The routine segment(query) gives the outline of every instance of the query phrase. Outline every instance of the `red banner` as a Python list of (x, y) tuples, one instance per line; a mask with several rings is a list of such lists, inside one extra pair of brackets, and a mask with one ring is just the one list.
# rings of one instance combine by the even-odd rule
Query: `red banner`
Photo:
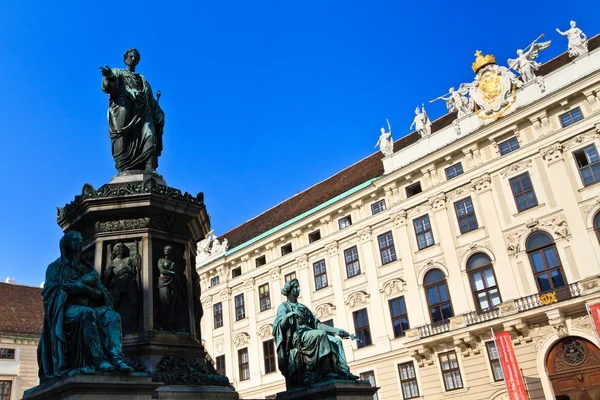
[(498, 353), (502, 367), (505, 382), (510, 400), (527, 400), (528, 396), (520, 369), (517, 362), (509, 332), (505, 331), (499, 333), (495, 333), (494, 337), (496, 344)]
[(600, 337), (600, 304), (596, 304), (588, 306), (588, 309), (591, 319), (596, 331), (597, 337)]

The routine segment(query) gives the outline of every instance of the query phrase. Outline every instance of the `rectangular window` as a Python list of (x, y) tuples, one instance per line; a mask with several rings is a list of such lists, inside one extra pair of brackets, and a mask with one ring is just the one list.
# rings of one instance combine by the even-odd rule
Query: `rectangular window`
[(234, 297), (236, 321), (238, 321), (245, 318), (245, 306), (244, 295), (243, 293)]
[(323, 323), (321, 324), (327, 325), (331, 327), (334, 327), (333, 320), (331, 319), (329, 320), (320, 322)]
[(240, 382), (241, 381), (250, 379), (248, 350), (249, 349), (246, 348), (238, 350), (239, 375)]
[(315, 283), (315, 289), (318, 290), (322, 289), (328, 286), (327, 276), (326, 272), (325, 259), (318, 261), (313, 264), (313, 268)]
[(258, 287), (259, 292), (260, 312), (264, 311), (271, 308), (271, 305), (269, 291), (269, 287), (268, 283), (262, 285)]
[(519, 143), (516, 137), (513, 137), (509, 139), (500, 143), (499, 144), (500, 154), (503, 155), (507, 154), (519, 148)]
[(265, 374), (276, 372), (275, 350), (274, 349), (274, 340), (270, 340), (263, 343), (264, 362), (265, 370)]
[(223, 319), (222, 306), (222, 302), (221, 304), (220, 302), (213, 305), (214, 323), (214, 327), (215, 329), (223, 326)]
[(456, 213), (460, 231), (462, 235), (463, 234), (478, 228), (478, 223), (475, 214), (471, 198), (469, 197), (458, 201), (454, 203)]
[(226, 375), (225, 356), (226, 355), (216, 356), (216, 370), (218, 374), (222, 375)]
[(292, 244), (290, 243), (287, 244), (281, 247), (281, 255), (284, 256), (288, 254), (292, 253)]
[(218, 284), (219, 286), (220, 281), (219, 276), (214, 276), (216, 277), (211, 278), (211, 282), (210, 286), (213, 287), (217, 286)]
[(538, 205), (537, 199), (530, 179), (529, 173), (525, 173), (509, 180), (511, 188), (518, 212), (520, 212)]
[(352, 223), (351, 216), (349, 215), (338, 220), (339, 229), (343, 229), (353, 224)]
[(405, 189), (407, 197), (408, 198), (409, 198), (417, 194), (422, 192), (421, 184), (420, 181), (406, 187)]
[(409, 327), (407, 312), (404, 297), (400, 297), (393, 299), (389, 300), (389, 304), (391, 319), (393, 327), (395, 337), (400, 337), (404, 336)]
[(442, 372), (445, 389), (447, 391), (449, 391), (463, 388), (462, 380), (457, 358), (455, 351), (451, 351), (439, 355), (440, 364)]
[(419, 390), (414, 366), (413, 361), (401, 364), (398, 365), (398, 369), (401, 383), (403, 398), (408, 399), (419, 398)]
[(308, 236), (309, 243), (312, 243), (316, 241), (321, 239), (321, 237), (320, 230), (316, 230), (316, 231), (309, 233)]
[(431, 246), (435, 244), (429, 219), (428, 215), (423, 216), (414, 220), (414, 227), (417, 239), (419, 251)]
[(396, 260), (396, 255), (394, 246), (393, 237), (391, 231), (378, 236), (378, 242), (380, 253), (382, 265), (392, 262)]
[(238, 277), (239, 275), (240, 277), (242, 273), (241, 271), (241, 267), (237, 267), (237, 268), (232, 269), (231, 274), (232, 272), (232, 279)]
[(491, 341), (486, 343), (487, 350), (490, 364), (492, 372), (494, 377), (494, 381), (504, 381), (503, 373), (498, 353), (495, 342)]
[(357, 342), (357, 347), (361, 348), (372, 344), (368, 316), (366, 308), (358, 311), (353, 312), (353, 316), (356, 336), (361, 340)]
[(286, 283), (294, 279), (297, 279), (296, 274), (296, 272), (292, 272), (290, 273), (285, 275), (284, 278), (284, 282)]
[[(374, 371), (368, 371), (366, 372), (360, 373), (360, 380), (362, 380), (369, 381), (372, 387), (376, 387), (376, 383)], [(373, 395), (373, 400), (378, 400), (378, 397), (377, 393)]]
[(579, 107), (576, 108), (566, 113), (560, 115), (559, 117), (562, 127), (566, 127), (578, 121), (583, 119), (583, 116)]
[(10, 400), (11, 398), (12, 382), (10, 381), (0, 381), (0, 400)]
[(371, 210), (373, 215), (374, 215), (381, 212), (385, 210), (386, 208), (385, 200), (383, 199), (375, 203), (371, 204)]
[(0, 359), (11, 359), (11, 360), (15, 358), (15, 349), (4, 348), (0, 348)]
[(255, 260), (255, 264), (257, 268), (266, 264), (266, 257), (264, 254), (263, 256), (257, 257)]
[(463, 174), (463, 170), (461, 162), (459, 162), (445, 169), (445, 171), (446, 179), (449, 180), (459, 175)]
[(344, 250), (344, 254), (347, 273), (347, 277), (350, 278), (358, 275), (361, 273), (360, 268), (358, 257), (357, 246), (350, 247), (352, 248)]
[(600, 164), (598, 154), (595, 145), (591, 145), (574, 152), (573, 154), (577, 164), (584, 186), (587, 186), (600, 180)]

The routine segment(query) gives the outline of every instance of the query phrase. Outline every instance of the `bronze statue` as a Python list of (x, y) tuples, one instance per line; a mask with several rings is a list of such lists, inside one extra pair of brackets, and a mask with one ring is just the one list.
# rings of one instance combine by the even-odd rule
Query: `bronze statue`
[(111, 294), (113, 299), (113, 309), (121, 315), (122, 319), (122, 327), (123, 333), (128, 333), (137, 330), (140, 312), (140, 281), (139, 276), (140, 266), (140, 257), (138, 253), (132, 258), (128, 246), (123, 243), (116, 243), (112, 248), (111, 254), (113, 258), (106, 267), (104, 274), (104, 282)]
[(108, 291), (102, 284), (98, 275), (92, 266), (86, 263), (82, 257), (82, 237), (79, 232), (69, 231), (60, 240), (60, 257), (48, 266), (43, 290), (44, 324), (38, 348), (39, 377), (42, 382), (47, 380), (74, 373), (93, 373), (97, 370), (104, 371), (118, 370), (123, 371), (133, 371), (124, 361), (121, 340), (121, 318), (112, 308), (112, 300)]
[(158, 158), (162, 150), (162, 137), (164, 122), (164, 114), (158, 103), (160, 96), (160, 90), (155, 100), (151, 87), (144, 76), (135, 72), (136, 67), (140, 60), (140, 53), (134, 47), (124, 53), (124, 59), (127, 69), (110, 68), (106, 65), (100, 68), (102, 75), (102, 90), (110, 95), (108, 115), (109, 130), (112, 146), (112, 152), (118, 172), (137, 170), (143, 170), (154, 172), (158, 166)]
[(178, 323), (177, 313), (182, 313), (188, 315), (184, 312), (185, 306), (185, 276), (179, 271), (175, 262), (171, 259), (172, 247), (168, 245), (163, 248), (164, 253), (164, 257), (158, 260), (158, 270), (160, 274), (158, 280), (159, 304), (159, 321), (160, 329), (167, 331), (177, 331), (181, 328)]
[(320, 322), (307, 306), (296, 302), (301, 290), (297, 278), (285, 283), (282, 293), (288, 299), (278, 307), (276, 317), (273, 326), (273, 335), (275, 340), (279, 369), (285, 377), (287, 389), (304, 386), (331, 379), (354, 380), (359, 378), (350, 372), (340, 338), (358, 340), (355, 336), (342, 329), (331, 327)]

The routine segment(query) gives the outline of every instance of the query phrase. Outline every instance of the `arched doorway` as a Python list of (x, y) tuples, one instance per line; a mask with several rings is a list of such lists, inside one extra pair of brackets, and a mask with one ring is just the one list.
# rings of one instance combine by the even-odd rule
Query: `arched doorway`
[(600, 350), (592, 343), (587, 340), (580, 337), (570, 336), (556, 342), (549, 351), (546, 361), (546, 366), (548, 373), (556, 399), (584, 400), (600, 399)]

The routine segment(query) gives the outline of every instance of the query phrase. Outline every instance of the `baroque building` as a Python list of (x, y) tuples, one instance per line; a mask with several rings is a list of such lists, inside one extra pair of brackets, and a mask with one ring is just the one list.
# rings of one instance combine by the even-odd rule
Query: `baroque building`
[[(311, 308), (319, 320), (347, 330), (362, 339), (362, 343), (344, 341), (344, 347), (352, 372), (380, 386), (379, 400), (423, 397), (429, 399), (509, 399), (492, 332), (509, 331), (530, 399), (600, 398), (600, 345), (585, 307), (600, 302), (600, 59), (600, 35), (586, 42), (588, 53), (573, 56), (567, 52), (537, 67), (535, 74), (519, 81), (492, 57), (479, 55), (472, 68), (477, 75), (463, 106), (430, 123), (426, 114), (416, 131), (396, 141), (386, 154), (375, 153), (219, 237), (230, 245), (211, 254), (203, 242), (196, 264), (201, 280), (203, 309), (202, 336), (218, 370), (228, 375), (243, 398), (269, 398), (286, 387), (277, 367), (276, 347), (271, 333), (277, 305), (285, 299), (279, 292), (287, 280), (298, 278), (302, 290), (299, 301)], [(488, 95), (490, 108), (476, 106)]]

